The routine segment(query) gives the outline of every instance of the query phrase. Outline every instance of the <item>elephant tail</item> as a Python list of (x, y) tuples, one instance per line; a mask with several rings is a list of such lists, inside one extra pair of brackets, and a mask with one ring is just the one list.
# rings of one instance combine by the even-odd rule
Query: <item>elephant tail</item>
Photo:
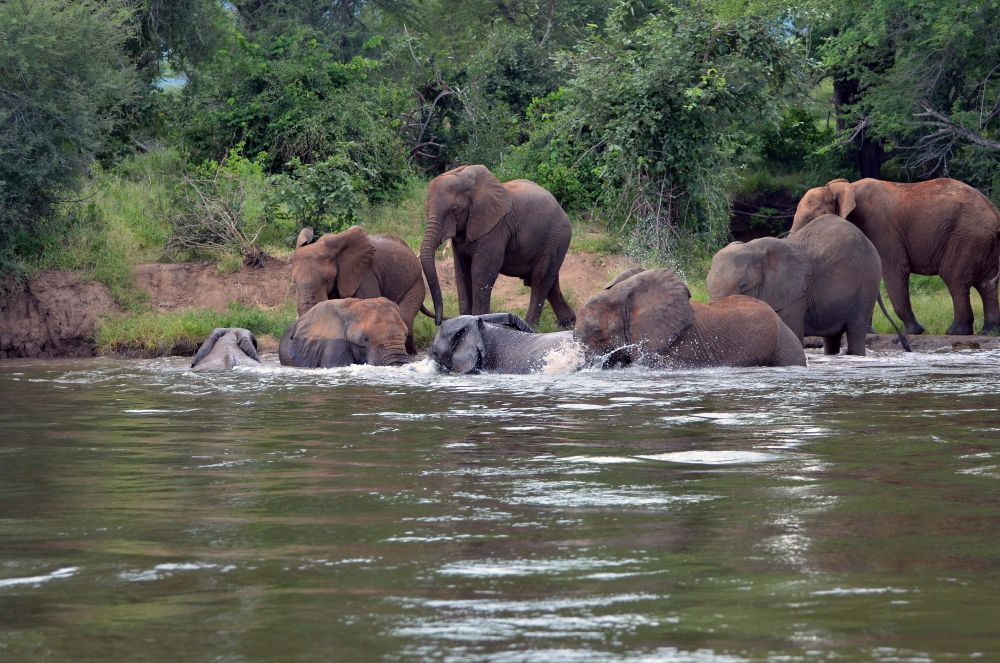
[[(422, 303), (419, 310), (419, 311), (426, 316), (432, 319), (435, 319), (435, 314), (427, 309)], [(442, 316), (442, 321), (449, 319), (446, 317)]]
[(881, 295), (881, 291), (877, 295), (877, 302), (881, 310), (892, 326), (900, 340), (902, 346), (906, 352), (913, 352), (907, 340), (906, 335), (902, 332), (888, 312)]

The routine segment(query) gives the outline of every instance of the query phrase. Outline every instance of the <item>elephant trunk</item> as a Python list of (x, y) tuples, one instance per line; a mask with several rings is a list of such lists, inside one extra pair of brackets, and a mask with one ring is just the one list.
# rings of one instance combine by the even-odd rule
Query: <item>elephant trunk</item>
[(434, 254), (441, 241), (441, 225), (439, 217), (435, 212), (428, 216), (427, 227), (420, 248), (420, 261), (431, 295), (434, 308), (436, 326), (441, 326), (443, 315), (443, 305), (441, 289), (436, 269)]
[(313, 307), (318, 301), (316, 294), (316, 290), (314, 286), (307, 284), (297, 284), (296, 290), (297, 292), (297, 315), (301, 316)]
[(380, 366), (398, 366), (410, 363), (411, 359), (406, 350), (403, 344), (398, 346), (378, 346), (370, 349), (368, 355), (367, 363), (371, 365)]

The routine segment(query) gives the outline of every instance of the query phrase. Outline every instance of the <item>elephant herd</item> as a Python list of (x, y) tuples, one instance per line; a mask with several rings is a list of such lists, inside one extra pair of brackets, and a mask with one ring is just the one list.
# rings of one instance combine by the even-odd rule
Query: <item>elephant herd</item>
[[(455, 372), (527, 373), (538, 370), (547, 352), (572, 342), (590, 364), (606, 368), (636, 364), (655, 367), (804, 365), (803, 337), (822, 336), (826, 354), (837, 354), (846, 332), (848, 354), (862, 355), (881, 281), (885, 280), (891, 304), (910, 335), (923, 332), (909, 304), (909, 274), (940, 274), (953, 300), (954, 318), (948, 334), (972, 334), (973, 317), (968, 290), (975, 287), (984, 302), (983, 334), (1000, 331), (997, 279), (1000, 268), (1000, 213), (984, 195), (966, 184), (948, 178), (913, 184), (836, 180), (806, 192), (796, 210), (790, 236), (732, 243), (714, 255), (707, 279), (710, 303), (691, 302), (687, 286), (669, 269), (634, 269), (623, 273), (574, 312), (560, 291), (559, 272), (572, 232), (566, 214), (549, 191), (525, 179), (501, 183), (482, 165), (461, 166), (434, 179), (428, 189), (426, 228), (418, 257), (399, 237), (369, 234), (361, 226), (316, 238), (308, 227), (299, 234), (291, 262), (299, 316), (279, 341), (281, 364), (304, 367), (332, 367), (358, 363), (395, 366), (413, 360), (413, 323), (418, 312), (434, 318), (438, 328), (429, 355), (442, 368)], [(196, 371), (259, 363), (254, 337), (244, 329), (215, 329), (191, 362)], [(532, 289), (525, 322), (510, 313), (489, 313), (492, 289), (498, 274), (519, 277)], [(448, 238), (452, 241), (460, 316), (445, 320), (433, 252)], [(565, 331), (543, 334), (533, 333), (546, 299)], [(432, 294), (433, 313), (424, 308), (424, 277)]]

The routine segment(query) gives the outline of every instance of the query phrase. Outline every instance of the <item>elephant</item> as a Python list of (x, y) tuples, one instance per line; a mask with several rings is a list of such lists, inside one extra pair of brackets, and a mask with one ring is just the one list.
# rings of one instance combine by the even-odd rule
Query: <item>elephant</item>
[(292, 275), (295, 286), (298, 316), (302, 315), (318, 302), (329, 299), (385, 297), (396, 304), (407, 328), (406, 349), (411, 354), (416, 354), (413, 339), (413, 325), (417, 312), (422, 310), (427, 317), (432, 315), (423, 305), (425, 290), (419, 261), (413, 251), (399, 238), (393, 235), (369, 235), (361, 226), (354, 226), (342, 232), (324, 235), (316, 240), (312, 228), (305, 228), (299, 233), (292, 259)]
[(191, 370), (198, 371), (228, 370), (236, 366), (260, 366), (261, 362), (257, 352), (257, 340), (249, 330), (242, 328), (215, 328), (201, 345), (191, 361)]
[(881, 280), (881, 261), (874, 246), (857, 227), (836, 216), (828, 214), (814, 220), (800, 231), (785, 239), (766, 237), (747, 242), (733, 242), (714, 255), (707, 278), (708, 292), (713, 302), (730, 295), (742, 294), (762, 300), (771, 306), (801, 342), (804, 335), (823, 336), (825, 354), (838, 354), (842, 336), (846, 330), (848, 354), (864, 356), (867, 333)]
[(460, 313), (475, 315), (489, 313), (492, 289), (499, 273), (521, 278), (532, 289), (525, 321), (532, 327), (537, 325), (545, 300), (549, 301), (561, 326), (570, 329), (575, 321), (574, 312), (564, 298), (559, 285), (559, 271), (569, 246), (571, 229), (568, 217), (551, 193), (537, 184), (523, 179), (502, 183), (483, 165), (468, 165), (456, 168), (434, 178), (429, 185), (426, 207), (427, 222), (420, 248), (420, 261), (432, 296), (436, 325), (441, 326), (443, 314), (442, 295), (433, 255), (443, 241), (451, 239), (452, 243)]
[(322, 301), (308, 310), (289, 326), (279, 342), (279, 360), (282, 365), (310, 368), (329, 368), (346, 366), (352, 364), (369, 364), (379, 366), (398, 366), (411, 361), (406, 349), (407, 328), (396, 304), (384, 297), (369, 299), (346, 298)]
[(914, 317), (908, 287), (910, 274), (941, 275), (952, 297), (954, 316), (947, 334), (963, 335), (972, 334), (974, 320), (969, 298), (969, 289), (974, 286), (983, 301), (984, 317), (983, 334), (1000, 330), (1000, 305), (997, 288), (1000, 252), (1000, 212), (987, 198), (971, 186), (953, 179), (941, 178), (919, 183), (901, 184), (867, 178), (851, 183), (844, 179), (836, 179), (806, 192), (796, 208), (791, 231), (793, 236), (820, 215), (833, 213), (855, 224), (872, 241), (881, 259), (882, 273), (894, 311), (903, 320), (907, 334), (920, 334), (925, 330)]
[(584, 346), (589, 357), (597, 358), (603, 367), (624, 366), (635, 364), (656, 367), (761, 366), (790, 366), (807, 364), (803, 348), (797, 336), (765, 302), (742, 295), (732, 295), (707, 304), (691, 302), (688, 287), (669, 269), (642, 270), (636, 267), (620, 275), (602, 291), (593, 296), (579, 309), (574, 335)]
[(429, 355), (438, 365), (451, 372), (462, 374), (484, 372), (516, 374), (525, 374), (539, 371), (542, 367), (547, 353), (573, 342), (573, 331), (566, 331), (540, 334), (535, 332), (519, 317), (510, 313), (492, 313), (474, 316), (462, 315), (448, 319), (438, 328)]

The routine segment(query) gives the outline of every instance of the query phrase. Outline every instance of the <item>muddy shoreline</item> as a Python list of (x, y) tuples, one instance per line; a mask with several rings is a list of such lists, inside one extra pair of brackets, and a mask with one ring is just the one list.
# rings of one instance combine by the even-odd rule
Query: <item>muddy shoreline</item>
[[(104, 284), (86, 280), (81, 273), (66, 271), (46, 271), (22, 281), (10, 279), (0, 282), (0, 359), (88, 357), (97, 355), (95, 337), (101, 318), (123, 313)], [(293, 297), (289, 259), (268, 257), (263, 268), (244, 267), (232, 274), (224, 274), (212, 263), (147, 264), (136, 266), (135, 285), (148, 294), (150, 308), (163, 312), (194, 308), (224, 311), (231, 302), (266, 308), (279, 307)], [(604, 286), (614, 276), (633, 265), (624, 256), (602, 256), (591, 254), (568, 254), (560, 274), (562, 289), (576, 306)], [(909, 336), (915, 352), (941, 352), (1000, 349), (1000, 337), (972, 336)], [(519, 279), (500, 276), (494, 289), (493, 310), (517, 310), (526, 307), (529, 292)], [(185, 339), (166, 347), (152, 349), (136, 348), (113, 352), (109, 356), (137, 358), (193, 355), (200, 340)], [(869, 334), (866, 347), (877, 352), (903, 351), (895, 335)], [(444, 291), (455, 291), (452, 260), (438, 260), (438, 272)], [(277, 338), (265, 337), (258, 339), (264, 351), (277, 349)], [(805, 346), (811, 348), (822, 347), (821, 339), (809, 337)]]

